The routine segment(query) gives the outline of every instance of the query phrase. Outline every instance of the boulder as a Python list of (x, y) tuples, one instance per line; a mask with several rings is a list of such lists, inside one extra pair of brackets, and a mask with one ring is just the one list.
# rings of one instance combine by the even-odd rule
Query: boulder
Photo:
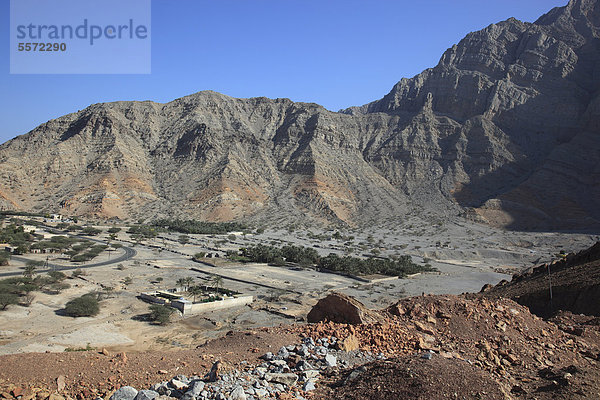
[(124, 386), (120, 388), (110, 397), (110, 400), (133, 400), (137, 397), (138, 391), (134, 388), (130, 386)]
[(298, 380), (298, 375), (291, 373), (265, 373), (265, 378), (268, 382), (277, 383), (289, 386), (293, 386)]
[(230, 394), (229, 399), (232, 400), (246, 400), (246, 395), (243, 388), (241, 386), (237, 386)]
[(134, 399), (135, 400), (154, 400), (161, 395), (157, 392), (152, 390), (140, 390)]
[(363, 324), (380, 322), (384, 319), (382, 315), (365, 307), (362, 303), (351, 297), (340, 293), (331, 293), (326, 297), (318, 301), (316, 305), (312, 308), (307, 317), (307, 322), (314, 323), (324, 321), (330, 321), (338, 323), (357, 324)]

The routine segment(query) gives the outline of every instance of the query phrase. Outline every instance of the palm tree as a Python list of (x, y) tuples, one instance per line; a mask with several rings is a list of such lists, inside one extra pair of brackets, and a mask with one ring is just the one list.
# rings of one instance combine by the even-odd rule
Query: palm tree
[(176, 284), (180, 287), (185, 288), (186, 282), (185, 278), (179, 278), (176, 282)]
[(184, 283), (186, 287), (187, 290), (189, 290), (189, 289), (194, 282), (194, 279), (191, 277), (188, 277), (184, 278)]
[(188, 293), (192, 295), (193, 297), (193, 301), (195, 304), (196, 300), (196, 296), (197, 296), (203, 293), (203, 291), (200, 286), (193, 286), (188, 289)]
[(217, 295), (219, 295), (219, 289), (222, 285), (223, 281), (223, 278), (217, 275), (216, 275), (212, 277), (213, 288), (214, 286), (216, 293), (217, 291)]

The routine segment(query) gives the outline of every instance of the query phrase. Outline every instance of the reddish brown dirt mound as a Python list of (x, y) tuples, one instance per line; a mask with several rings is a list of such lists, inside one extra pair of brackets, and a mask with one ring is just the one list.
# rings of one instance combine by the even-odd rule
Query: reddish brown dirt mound
[[(397, 391), (398, 395), (386, 398), (418, 398), (436, 399), (434, 391), (454, 390), (458, 396), (444, 398), (474, 398), (476, 391), (491, 393), (485, 399), (496, 399), (494, 390), (501, 388), (514, 399), (600, 399), (600, 325), (597, 319), (562, 313), (551, 321), (545, 321), (529, 312), (527, 308), (508, 299), (466, 298), (462, 296), (423, 296), (404, 300), (377, 314), (379, 322), (358, 325), (329, 322), (273, 328), (244, 333), (233, 333), (194, 350), (171, 352), (128, 353), (126, 357), (95, 352), (40, 354), (20, 354), (0, 357), (0, 396), (11, 385), (40, 387), (52, 391), (58, 390), (57, 377), (64, 375), (66, 388), (60, 393), (79, 398), (94, 398), (95, 394), (105, 395), (118, 386), (126, 384), (141, 388), (179, 374), (206, 374), (215, 359), (221, 359), (225, 367), (232, 368), (242, 361), (255, 365), (263, 362), (257, 358), (284, 345), (298, 343), (302, 336), (317, 338), (336, 336), (341, 341), (351, 336), (363, 351), (384, 354), (393, 359), (390, 363), (378, 362), (368, 367), (372, 373), (365, 374), (357, 382), (345, 381), (347, 371), (331, 377), (328, 388), (320, 384), (319, 398), (350, 398), (354, 389), (364, 397), (385, 398), (388, 389)], [(451, 375), (456, 371), (457, 378), (466, 374), (482, 383), (478, 386), (468, 378), (454, 379)], [(433, 354), (431, 360), (419, 359), (423, 353)], [(461, 380), (466, 383), (461, 387), (455, 387)], [(409, 397), (421, 393), (424, 397)]]
[(46, 399), (44, 393), (48, 395), (58, 390), (57, 379), (60, 375), (65, 378), (65, 388), (59, 392), (62, 396), (80, 399), (93, 399), (98, 395), (104, 397), (120, 386), (129, 385), (138, 388), (147, 388), (151, 385), (179, 374), (190, 375), (203, 375), (208, 372), (216, 359), (222, 359), (226, 369), (244, 360), (254, 364), (259, 362), (258, 357), (269, 351), (277, 351), (281, 346), (296, 343), (299, 339), (297, 335), (287, 333), (281, 330), (262, 329), (257, 331), (231, 333), (220, 339), (208, 343), (194, 350), (136, 353), (127, 353), (125, 357), (114, 353), (102, 354), (96, 351), (57, 353), (31, 353), (0, 356), (0, 400), (5, 393), (8, 399), (16, 399), (8, 394), (15, 387), (22, 387), (25, 394), (34, 393), (29, 388), (42, 389), (38, 399)]
[(527, 308), (508, 299), (491, 300), (479, 297), (472, 299), (449, 295), (445, 296), (426, 296), (404, 299), (387, 309), (388, 317), (384, 322), (360, 325), (338, 324), (329, 322), (290, 328), (310, 337), (323, 337), (334, 336), (340, 339), (352, 334), (358, 338), (361, 349), (394, 357), (421, 354), (429, 350), (444, 358), (460, 360), (470, 363), (487, 376), (496, 381), (515, 398), (557, 399), (598, 398), (600, 394), (600, 326), (588, 322), (584, 327), (578, 321), (562, 320), (563, 329), (530, 313)]
[(577, 314), (582, 314), (600, 316), (600, 242), (592, 247), (576, 254), (568, 254), (565, 259), (548, 264), (544, 264), (513, 276), (511, 282), (503, 282), (493, 287), (483, 287), (481, 295), (488, 298), (510, 298), (528, 307), (532, 313), (544, 317), (550, 317), (560, 310), (567, 310)]
[(383, 319), (378, 313), (368, 309), (359, 301), (347, 295), (339, 293), (333, 293), (322, 299), (312, 308), (307, 317), (308, 322), (314, 323), (315, 322), (330, 321), (340, 323), (359, 324), (379, 322)]
[(435, 355), (429, 360), (413, 356), (376, 362), (338, 375), (330, 377), (331, 381), (327, 386), (321, 389), (315, 399), (334, 399), (361, 400), (368, 399), (375, 400), (408, 399), (438, 400), (447, 399), (478, 399), (500, 400), (505, 398), (500, 385), (480, 370), (464, 361), (453, 359), (447, 359)]

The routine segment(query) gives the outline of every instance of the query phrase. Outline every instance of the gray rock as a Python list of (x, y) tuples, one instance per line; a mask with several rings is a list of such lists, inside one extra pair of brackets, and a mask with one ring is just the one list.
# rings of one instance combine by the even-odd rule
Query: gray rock
[(285, 360), (286, 359), (289, 357), (289, 351), (285, 348), (287, 347), (280, 347), (282, 348), (278, 351), (277, 356), (280, 357)]
[(325, 362), (328, 367), (336, 367), (337, 365), (337, 359), (334, 355), (330, 354), (327, 354), (324, 359)]
[(281, 368), (288, 367), (288, 365), (286, 361), (284, 360), (273, 360), (269, 363), (273, 366), (275, 366)]
[(255, 389), (255, 394), (259, 399), (267, 396), (269, 392), (266, 390), (262, 388), (257, 388), (259, 389)]
[(303, 372), (303, 376), (307, 379), (316, 378), (320, 376), (320, 375), (319, 371), (315, 370), (308, 370)]
[(161, 395), (157, 392), (152, 390), (140, 390), (137, 394), (134, 400), (153, 400)]
[(306, 392), (311, 391), (316, 389), (315, 381), (313, 380), (308, 380), (308, 381), (304, 383), (303, 388), (304, 391)]
[(267, 381), (281, 384), (289, 386), (293, 386), (298, 380), (298, 375), (291, 373), (268, 373), (264, 375)]
[(313, 369), (313, 366), (311, 364), (304, 360), (300, 360), (296, 365), (296, 369), (301, 370), (299, 371), (309, 370)]
[(110, 400), (133, 400), (137, 397), (138, 391), (134, 388), (130, 386), (124, 386), (120, 388), (110, 397)]
[(173, 378), (169, 383), (173, 388), (179, 390), (183, 390), (187, 388), (188, 386), (188, 384), (178, 379)]
[(233, 389), (229, 396), (229, 400), (246, 400), (247, 397), (245, 392), (242, 386), (238, 386)]
[(206, 383), (200, 380), (194, 380), (190, 382), (188, 389), (184, 394), (181, 399), (184, 400), (191, 400), (196, 398), (201, 395), (203, 391)]

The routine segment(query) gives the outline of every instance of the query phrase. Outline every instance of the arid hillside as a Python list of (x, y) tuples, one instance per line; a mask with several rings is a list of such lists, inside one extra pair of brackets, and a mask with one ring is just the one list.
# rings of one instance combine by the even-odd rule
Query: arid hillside
[(401, 79), (385, 97), (367, 105), (332, 113), (319, 105), (264, 98), (236, 99), (213, 92), (201, 92), (163, 104), (148, 102), (121, 102), (97, 104), (49, 122), (0, 146), (0, 204), (1, 208), (118, 218), (151, 218), (165, 216), (183, 216), (214, 220), (289, 220), (309, 218), (319, 221), (359, 225), (401, 218), (418, 206), (444, 215), (461, 213), (480, 222), (520, 229), (583, 229), (598, 226), (600, 219), (600, 155), (598, 79), (600, 8), (596, 0), (572, 0), (567, 6), (554, 9), (532, 24), (510, 19), (472, 33), (444, 53), (438, 65), (410, 79)]

